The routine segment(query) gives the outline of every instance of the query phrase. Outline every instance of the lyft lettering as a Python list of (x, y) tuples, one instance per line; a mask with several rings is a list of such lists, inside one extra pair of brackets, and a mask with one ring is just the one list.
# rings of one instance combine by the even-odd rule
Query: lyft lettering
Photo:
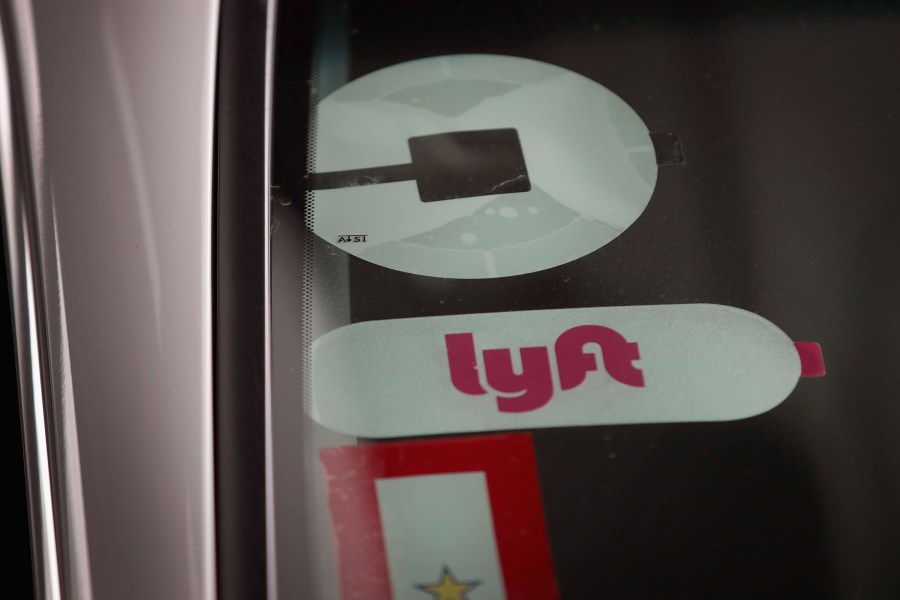
[[(557, 338), (554, 349), (561, 390), (571, 390), (585, 382), (588, 372), (599, 370), (596, 351), (586, 351), (586, 346), (593, 343), (599, 346), (605, 370), (616, 382), (635, 387), (645, 387), (642, 370), (631, 364), (640, 357), (637, 343), (631, 342), (613, 329), (597, 325), (581, 325), (567, 330)], [(546, 346), (520, 348), (522, 371), (518, 373), (513, 370), (511, 350), (505, 348), (483, 350), (483, 360), (487, 386), (495, 391), (498, 408), (501, 412), (524, 412), (537, 409), (547, 404), (553, 396), (554, 391), (549, 352)], [(488, 394), (481, 381), (473, 333), (456, 333), (445, 335), (452, 384), (459, 391), (469, 395)]]

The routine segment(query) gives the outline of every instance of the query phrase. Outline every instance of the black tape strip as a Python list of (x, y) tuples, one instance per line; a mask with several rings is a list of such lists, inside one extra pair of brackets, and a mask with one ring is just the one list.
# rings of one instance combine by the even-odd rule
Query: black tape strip
[(669, 132), (650, 133), (650, 135), (656, 155), (658, 165), (681, 164), (685, 163), (685, 158), (682, 144), (680, 139), (676, 134)]

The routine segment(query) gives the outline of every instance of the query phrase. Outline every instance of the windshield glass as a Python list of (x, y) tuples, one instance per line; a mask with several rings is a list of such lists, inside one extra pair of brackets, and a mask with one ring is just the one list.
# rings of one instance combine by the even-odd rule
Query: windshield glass
[(763, 7), (579, 2), (324, 2), (312, 8), (279, 6), (272, 184), (273, 437), (277, 579), (284, 598), (522, 598), (783, 597), (883, 597), (900, 592), (896, 521), (897, 441), (885, 423), (896, 387), (886, 360), (897, 346), (881, 334), (897, 332), (896, 237), (890, 229), (900, 177), (891, 160), (898, 136), (900, 24), (893, 9), (806, 3)]

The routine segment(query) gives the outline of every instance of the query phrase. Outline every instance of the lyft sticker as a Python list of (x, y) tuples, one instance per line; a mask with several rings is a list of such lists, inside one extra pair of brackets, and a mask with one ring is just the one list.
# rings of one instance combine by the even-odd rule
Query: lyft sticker
[[(623, 384), (639, 387), (644, 387), (642, 371), (631, 364), (640, 357), (637, 343), (629, 342), (615, 330), (600, 325), (579, 325), (563, 332), (553, 345), (561, 391), (573, 389), (585, 382), (588, 371), (597, 371), (597, 356), (593, 353), (585, 353), (584, 348), (592, 342), (601, 348), (605, 369), (609, 376)], [(537, 409), (545, 405), (554, 395), (550, 354), (547, 347), (527, 347), (520, 350), (521, 371), (517, 373), (513, 365), (513, 355), (510, 349), (486, 349), (483, 353), (484, 377), (488, 386), (498, 392), (497, 409), (504, 412), (523, 412)], [(457, 333), (445, 335), (451, 381), (456, 389), (466, 394), (477, 395), (488, 393), (481, 384), (473, 333)]]
[(818, 344), (793, 341), (776, 326), (754, 313), (721, 305), (695, 304), (530, 311), (405, 319), (357, 323), (333, 331), (314, 342), (312, 417), (326, 427), (353, 435), (375, 438), (476, 431), (613, 424), (735, 420), (756, 415), (775, 407), (790, 394), (801, 376), (824, 376), (824, 365)]

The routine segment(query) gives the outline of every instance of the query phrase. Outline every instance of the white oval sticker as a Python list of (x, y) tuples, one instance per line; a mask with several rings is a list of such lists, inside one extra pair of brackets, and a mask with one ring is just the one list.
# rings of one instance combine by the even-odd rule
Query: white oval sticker
[(648, 130), (640, 118), (623, 100), (596, 82), (557, 66), (522, 58), (494, 55), (452, 55), (412, 61), (379, 70), (346, 84), (320, 102), (311, 153), (309, 218), (316, 235), (364, 260), (408, 273), (453, 278), (489, 278), (530, 273), (563, 264), (601, 248), (632, 224), (647, 206), (657, 179), (656, 158)]
[[(728, 306), (697, 304), (530, 311), (373, 321), (349, 325), (328, 333), (313, 344), (313, 392), (311, 415), (327, 428), (359, 436), (377, 438), (478, 431), (611, 424), (733, 420), (753, 416), (775, 407), (791, 393), (801, 375), (801, 355), (793, 342), (775, 325), (755, 314)], [(815, 344), (801, 344), (801, 352), (818, 351)]]

